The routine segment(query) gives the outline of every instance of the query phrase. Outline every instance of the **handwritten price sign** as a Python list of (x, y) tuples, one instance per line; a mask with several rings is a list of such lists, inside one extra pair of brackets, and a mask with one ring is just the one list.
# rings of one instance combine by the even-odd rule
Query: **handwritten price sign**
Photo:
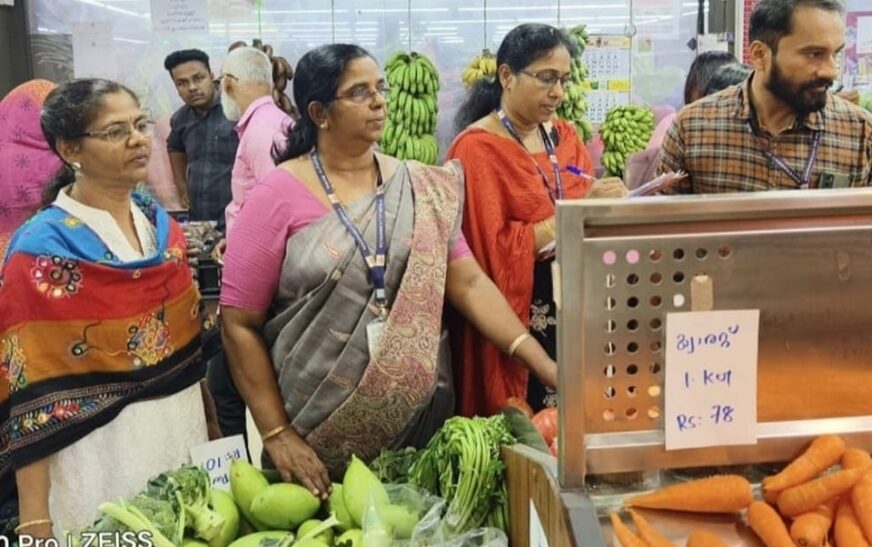
[(735, 311), (711, 311), (667, 314), (666, 323), (666, 339), (665, 438), (667, 450), (715, 446), (755, 444), (757, 420), (757, 373), (759, 310), (739, 310)]
[(190, 448), (192, 464), (202, 466), (209, 474), (214, 488), (229, 491), (230, 487), (229, 474), (231, 460), (239, 459), (248, 461), (248, 456), (242, 434), (237, 436), (223, 438)]

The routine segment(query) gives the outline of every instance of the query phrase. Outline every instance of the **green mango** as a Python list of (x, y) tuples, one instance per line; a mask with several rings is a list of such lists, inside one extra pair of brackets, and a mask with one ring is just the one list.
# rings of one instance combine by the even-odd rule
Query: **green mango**
[(353, 528), (354, 524), (346, 506), (343, 496), (343, 488), (342, 484), (337, 483), (332, 485), (332, 490), (327, 501), (327, 512), (333, 514), (339, 522), (337, 526), (342, 532)]
[(389, 503), (389, 497), (384, 487), (375, 474), (359, 459), (354, 454), (344, 476), (342, 492), (346, 508), (354, 523), (360, 528), (363, 523), (363, 517), (367, 507), (371, 502), (377, 508)]
[(230, 475), (231, 490), (234, 500), (245, 519), (258, 530), (267, 530), (271, 528), (252, 516), (250, 508), (255, 497), (270, 484), (259, 470), (247, 462), (239, 459), (231, 461)]
[(184, 538), (182, 542), (180, 547), (209, 547), (209, 544), (199, 540), (191, 538)]
[(292, 530), (298, 528), (300, 524), (315, 516), (320, 507), (320, 500), (313, 495), (309, 490), (300, 485), (288, 483), (271, 484), (263, 489), (252, 501), (250, 509), (253, 517), (273, 529)]
[[(297, 531), (297, 537), (303, 538), (309, 534), (309, 532), (321, 525), (324, 521), (317, 519), (310, 519), (301, 524)], [(332, 546), (334, 541), (334, 532), (330, 528), (313, 537), (325, 543)]]
[(213, 510), (220, 514), (224, 519), (224, 524), (219, 532), (209, 543), (209, 547), (227, 547), (238, 536), (240, 525), (240, 513), (231, 495), (221, 490), (213, 488), (210, 493), (210, 504)]

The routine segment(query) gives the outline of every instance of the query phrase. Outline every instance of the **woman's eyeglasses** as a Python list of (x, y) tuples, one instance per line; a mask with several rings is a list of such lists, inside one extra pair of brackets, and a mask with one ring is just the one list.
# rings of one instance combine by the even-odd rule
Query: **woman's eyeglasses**
[(528, 72), (524, 70), (520, 70), (519, 72), (535, 79), (540, 87), (548, 89), (553, 87), (559, 83), (564, 90), (572, 81), (572, 75), (566, 75), (561, 77), (556, 73), (552, 71), (546, 71), (535, 73)]
[(97, 138), (109, 142), (121, 142), (129, 140), (134, 131), (145, 137), (152, 137), (154, 133), (154, 127), (155, 123), (151, 120), (138, 120), (134, 125), (120, 123), (112, 125), (106, 129), (97, 131), (90, 131), (82, 133), (80, 136), (85, 137)]
[(382, 98), (386, 98), (390, 92), (390, 88), (386, 84), (381, 84), (375, 90), (364, 87), (356, 87), (344, 95), (339, 95), (334, 98), (338, 100), (348, 100), (355, 103), (360, 104), (370, 101), (375, 98), (376, 95), (380, 95)]

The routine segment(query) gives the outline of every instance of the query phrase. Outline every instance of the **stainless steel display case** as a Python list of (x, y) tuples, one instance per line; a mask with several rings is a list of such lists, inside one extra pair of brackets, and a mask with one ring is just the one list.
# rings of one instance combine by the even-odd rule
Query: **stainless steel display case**
[[(591, 475), (790, 460), (809, 439), (825, 432), (841, 434), (851, 443), (872, 447), (872, 190), (823, 190), (704, 196), (561, 202), (558, 207), (558, 253), (555, 265), (555, 300), (558, 305), (560, 413), (559, 478), (562, 489), (582, 489)], [(665, 317), (669, 312), (690, 311), (701, 297), (691, 294), (691, 283), (701, 275), (708, 275), (712, 309), (760, 309), (757, 443), (753, 445), (665, 451), (663, 430)]]

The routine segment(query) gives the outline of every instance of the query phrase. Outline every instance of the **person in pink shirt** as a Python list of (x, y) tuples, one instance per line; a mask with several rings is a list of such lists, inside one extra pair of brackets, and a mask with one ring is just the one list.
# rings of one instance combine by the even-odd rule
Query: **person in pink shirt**
[[(272, 62), (265, 53), (253, 47), (233, 47), (224, 61), (222, 68), (221, 83), (222, 107), (225, 118), (236, 123), (235, 128), (239, 141), (231, 174), (231, 187), (232, 199), (225, 209), (226, 233), (231, 231), (241, 208), (252, 189), (270, 172), (276, 168), (272, 152), (280, 149), (286, 132), (294, 124), (288, 114), (276, 105), (273, 96), (274, 85), (273, 78), (274, 74)], [(245, 406), (229, 374), (225, 356), (222, 351), (209, 361), (207, 383), (216, 405), (217, 415), (222, 433), (226, 436), (238, 434), (247, 435), (245, 419)], [(222, 261), (227, 239), (223, 239), (214, 246), (213, 255), (216, 261)]]
[(248, 192), (268, 173), (276, 167), (271, 155), (273, 148), (283, 141), (286, 130), (293, 125), (292, 119), (276, 105), (272, 97), (273, 83), (273, 67), (268, 55), (253, 47), (241, 47), (232, 50), (224, 61), (221, 78), (222, 98), (222, 107), (227, 118), (236, 122), (236, 131), (240, 139), (231, 176), (232, 199), (225, 210), (227, 233), (231, 229)]

